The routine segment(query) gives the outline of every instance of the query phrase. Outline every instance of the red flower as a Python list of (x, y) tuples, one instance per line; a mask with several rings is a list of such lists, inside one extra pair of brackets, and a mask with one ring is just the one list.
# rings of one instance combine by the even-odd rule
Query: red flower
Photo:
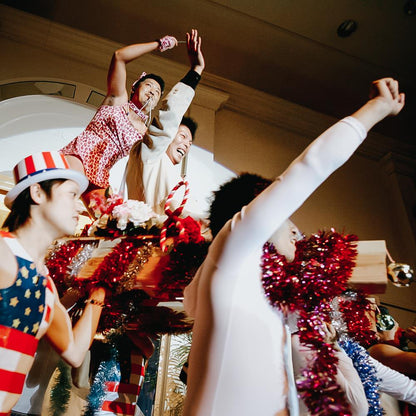
[(201, 234), (201, 227), (199, 223), (189, 215), (185, 218), (179, 218), (178, 220), (183, 228), (185, 232), (179, 233), (178, 226), (177, 222), (171, 222), (168, 227), (168, 235), (173, 236), (178, 236), (178, 242), (187, 244), (192, 243), (200, 243), (205, 241), (203, 236)]
[(186, 216), (188, 217), (181, 219), (181, 222), (185, 229), (186, 238), (184, 240), (185, 243), (199, 243), (204, 241), (204, 239), (201, 234), (201, 227), (199, 223), (194, 219), (190, 216)]

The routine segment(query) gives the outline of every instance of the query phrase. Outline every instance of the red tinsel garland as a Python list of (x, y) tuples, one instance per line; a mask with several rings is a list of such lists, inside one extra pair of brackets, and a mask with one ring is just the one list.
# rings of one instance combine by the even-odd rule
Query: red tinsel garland
[[(103, 259), (90, 277), (86, 278), (69, 277), (69, 266), (73, 259), (78, 272), (89, 258), (87, 255), (75, 257), (85, 242), (76, 239), (68, 241), (51, 252), (47, 264), (61, 297), (69, 287), (77, 289), (82, 296), (86, 296), (91, 287), (98, 285), (108, 288), (106, 299), (107, 308), (103, 310), (100, 322), (100, 330), (104, 331), (139, 321), (143, 322), (142, 305), (153, 306), (161, 300), (170, 300), (183, 296), (183, 289), (190, 281), (205, 257), (208, 245), (202, 236), (200, 224), (190, 216), (183, 218), (178, 217), (182, 209), (174, 211), (174, 220), (168, 230), (168, 236), (173, 237), (174, 245), (169, 247), (169, 254), (156, 265), (152, 272), (154, 277), (161, 276), (161, 281), (153, 291), (155, 299), (150, 300), (146, 294), (140, 290), (133, 290), (136, 276), (155, 250), (161, 230), (155, 225), (150, 228), (135, 226), (133, 222), (128, 222), (126, 228), (122, 230), (117, 227), (117, 220), (112, 214), (114, 208), (124, 202), (119, 195), (113, 195), (108, 198), (97, 196), (93, 198), (93, 206), (98, 216), (106, 214), (105, 228), (95, 228), (95, 235), (111, 240), (122, 237), (122, 241)], [(161, 321), (153, 325), (156, 334), (162, 328), (170, 327), (172, 331), (179, 333), (190, 329), (190, 323), (184, 321), (180, 315), (171, 310), (170, 319), (166, 313)], [(76, 317), (84, 305), (81, 301), (73, 310)], [(91, 225), (84, 227), (82, 236), (87, 237)], [(147, 236), (142, 239), (136, 236)], [(182, 231), (178, 231), (178, 224)]]
[(93, 286), (100, 285), (106, 287), (115, 292), (120, 281), (130, 264), (136, 256), (136, 255), (140, 246), (132, 241), (125, 239), (115, 246), (111, 252), (107, 255), (94, 272), (92, 276), (88, 279), (89, 285)]
[(62, 244), (56, 249), (51, 252), (46, 260), (49, 273), (55, 284), (57, 288), (58, 292), (62, 294), (68, 287), (67, 283), (64, 278), (67, 274), (70, 263), (84, 243), (81, 241), (74, 241), (74, 240)]
[(278, 254), (272, 243), (266, 243), (263, 249), (262, 263), (263, 275), (263, 285), (267, 298), (273, 306), (283, 310), (298, 311), (300, 318), (298, 322), (300, 341), (305, 346), (312, 347), (316, 354), (314, 359), (307, 368), (302, 371), (302, 377), (297, 383), (300, 395), (309, 409), (312, 415), (329, 416), (334, 414), (347, 416), (351, 414), (345, 395), (336, 381), (337, 365), (338, 361), (333, 346), (325, 341), (325, 334), (323, 330), (325, 324), (330, 322), (330, 303), (333, 297), (342, 293), (345, 289), (352, 272), (356, 251), (354, 243), (358, 239), (352, 235), (343, 235), (333, 231), (329, 232), (321, 232), (297, 243), (295, 258), (293, 262), (288, 263), (284, 257)]
[[(74, 279), (68, 279), (68, 266), (79, 250), (86, 242), (82, 240), (70, 240), (59, 246), (51, 253), (47, 264), (61, 297), (69, 287), (78, 289), (82, 297), (86, 295), (91, 287), (95, 285), (100, 285), (109, 289), (107, 293), (106, 302), (107, 307), (103, 309), (99, 327), (100, 332), (116, 328), (120, 329), (125, 325), (139, 321), (143, 321), (143, 310), (142, 305), (150, 306), (155, 305), (161, 300), (174, 299), (183, 296), (183, 289), (190, 281), (206, 255), (208, 243), (197, 238), (198, 243), (191, 241), (179, 243), (174, 246), (166, 257), (167, 261), (161, 263), (163, 267), (161, 271), (162, 279), (155, 291), (157, 300), (152, 301), (142, 290), (129, 290), (127, 284), (124, 280), (129, 267), (138, 255), (138, 249), (144, 250), (145, 240), (130, 237), (123, 240), (104, 258), (91, 277), (87, 279), (78, 278)], [(181, 316), (173, 314), (168, 322), (158, 322), (154, 326), (154, 333), (158, 333), (161, 328), (171, 327), (171, 331), (178, 333), (188, 330), (190, 326), (189, 322), (183, 322)], [(76, 316), (84, 305), (81, 303), (73, 311)], [(195, 229), (190, 228), (189, 236), (195, 235)], [(148, 250), (153, 250), (151, 245)], [(146, 309), (150, 314), (150, 309)]]
[(176, 245), (171, 251), (169, 255), (169, 263), (164, 268), (162, 272), (162, 278), (158, 286), (157, 291), (158, 297), (163, 299), (169, 294), (169, 298), (175, 298), (183, 297), (183, 290), (191, 281), (206, 255), (208, 250), (209, 243), (204, 240), (197, 243), (191, 244), (187, 244), (183, 242)]
[(366, 297), (365, 293), (360, 291), (355, 292), (354, 299), (349, 300), (344, 297), (339, 298), (339, 311), (343, 314), (343, 319), (347, 326), (348, 330), (348, 335), (366, 349), (375, 343), (377, 343), (377, 333), (371, 329), (371, 324), (368, 315), (373, 307), (371, 302)]

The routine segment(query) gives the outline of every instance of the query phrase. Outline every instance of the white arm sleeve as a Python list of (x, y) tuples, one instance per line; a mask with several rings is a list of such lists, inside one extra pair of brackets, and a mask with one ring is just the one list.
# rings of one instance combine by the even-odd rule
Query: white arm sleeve
[(154, 143), (151, 149), (143, 145), (141, 153), (143, 162), (160, 157), (161, 154), (164, 153), (176, 134), (183, 116), (191, 103), (196, 91), (191, 87), (179, 81), (172, 89), (163, 101), (160, 109), (158, 118), (149, 126), (148, 133)]
[[(340, 349), (335, 352), (338, 359), (336, 381), (344, 393), (353, 416), (366, 416), (368, 413), (368, 404), (362, 383), (356, 370), (353, 363), (344, 350)], [(296, 334), (292, 335), (293, 365), (296, 379), (300, 376), (302, 370), (307, 367), (309, 362), (313, 361), (316, 353), (313, 349), (300, 343), (299, 336), (300, 335)], [(302, 401), (301, 406), (303, 410), (301, 414), (307, 414), (306, 407)]]
[(337, 382), (344, 392), (351, 409), (353, 416), (366, 416), (368, 413), (368, 403), (365, 394), (364, 388), (353, 363), (343, 349), (336, 352), (338, 363)]
[(399, 400), (407, 402), (416, 406), (416, 381), (411, 379), (403, 374), (392, 369), (384, 365), (375, 359), (369, 356), (371, 363), (376, 368), (377, 376), (380, 380), (380, 391), (386, 393)]

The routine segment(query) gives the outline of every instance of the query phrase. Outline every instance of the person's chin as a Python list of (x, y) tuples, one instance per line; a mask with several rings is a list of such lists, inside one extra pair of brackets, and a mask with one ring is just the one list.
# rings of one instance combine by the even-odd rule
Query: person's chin
[(173, 159), (175, 160), (174, 161), (176, 165), (181, 163), (182, 159), (182, 157), (177, 157)]

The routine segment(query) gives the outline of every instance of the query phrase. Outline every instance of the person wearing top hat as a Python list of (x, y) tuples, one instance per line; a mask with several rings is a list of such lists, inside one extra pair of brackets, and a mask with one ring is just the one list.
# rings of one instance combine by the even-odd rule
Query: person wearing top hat
[(5, 196), (5, 205), (11, 210), (3, 225), (8, 231), (0, 231), (0, 415), (7, 415), (17, 401), (21, 393), (26, 375), (31, 368), (39, 339), (44, 336), (69, 364), (76, 367), (81, 364), (94, 336), (105, 300), (105, 289), (97, 287), (92, 289), (87, 300), (82, 316), (73, 328), (68, 313), (59, 300), (56, 288), (44, 263), (44, 259), (47, 249), (55, 239), (74, 233), (80, 212), (79, 196), (88, 187), (88, 180), (83, 174), (70, 169), (63, 155), (57, 152), (41, 152), (25, 158), (16, 165), (13, 171), (16, 185)]

